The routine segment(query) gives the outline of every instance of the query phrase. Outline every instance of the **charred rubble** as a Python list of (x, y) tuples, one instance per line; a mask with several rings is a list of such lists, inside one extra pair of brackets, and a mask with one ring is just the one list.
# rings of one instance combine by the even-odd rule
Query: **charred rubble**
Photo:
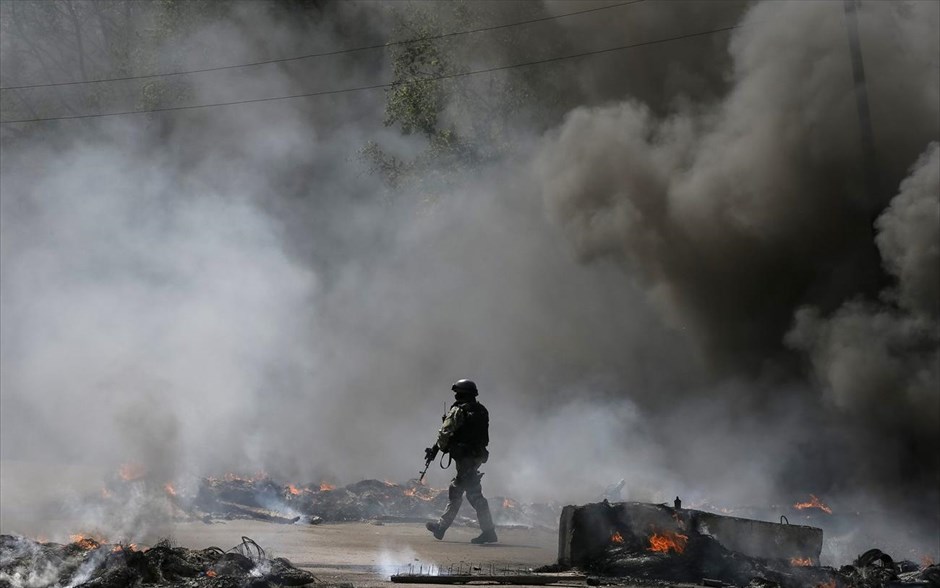
[(20, 536), (0, 535), (0, 588), (38, 588), (64, 586), (71, 588), (125, 588), (131, 586), (168, 586), (192, 588), (264, 588), (278, 586), (302, 586), (320, 583), (313, 574), (295, 567), (285, 558), (269, 558), (263, 549), (248, 538), (243, 538), (241, 544), (228, 550), (215, 547), (193, 550), (172, 546), (166, 539), (143, 551), (133, 545), (101, 543), (92, 538), (79, 536), (70, 544), (44, 543)]
[(759, 521), (682, 508), (677, 498), (676, 505), (635, 503), (602, 503), (565, 507), (561, 515), (558, 564), (550, 567), (551, 571), (574, 569), (606, 579), (606, 583), (666, 581), (691, 583), (710, 586), (743, 586), (767, 588), (882, 588), (906, 586), (928, 586), (940, 588), (940, 566), (930, 563), (919, 565), (910, 561), (896, 561), (877, 548), (860, 555), (852, 564), (836, 568), (818, 565), (822, 542), (822, 530), (814, 527)]
[[(246, 476), (228, 474), (221, 477), (202, 478), (196, 489), (189, 491), (177, 490), (172, 484), (158, 484), (143, 476), (129, 480), (120, 475), (108, 481), (100, 496), (90, 498), (96, 502), (120, 504), (126, 495), (144, 488), (146, 492), (165, 495), (169, 516), (179, 519), (195, 519), (210, 523), (216, 520), (251, 519), (284, 524), (315, 524), (324, 522), (377, 521), (422, 522), (436, 518), (445, 508), (447, 501), (447, 488), (436, 488), (411, 480), (401, 484), (371, 479), (340, 487), (324, 482), (305, 484), (282, 483), (266, 475)], [(497, 496), (489, 499), (495, 522), (502, 527), (541, 527), (553, 530), (557, 528), (561, 505), (544, 503), (524, 504), (506, 497)], [(455, 524), (473, 525), (476, 520), (468, 516), (459, 516)], [(463, 513), (473, 515), (472, 510), (467, 506)]]

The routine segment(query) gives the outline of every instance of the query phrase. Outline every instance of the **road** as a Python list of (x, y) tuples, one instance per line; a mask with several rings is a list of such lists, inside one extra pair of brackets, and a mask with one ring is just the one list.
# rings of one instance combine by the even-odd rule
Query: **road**
[(443, 541), (438, 541), (419, 523), (385, 523), (381, 525), (366, 522), (312, 525), (282, 525), (255, 521), (233, 520), (206, 524), (197, 522), (179, 523), (172, 526), (171, 538), (175, 544), (191, 548), (203, 548), (214, 545), (226, 549), (240, 543), (242, 536), (250, 537), (272, 556), (285, 557), (297, 566), (311, 571), (323, 580), (333, 582), (350, 582), (357, 586), (387, 586), (390, 574), (409, 571), (409, 565), (415, 572), (433, 566), (445, 569), (474, 565), (485, 570), (508, 568), (518, 570), (554, 563), (557, 556), (557, 532), (543, 529), (499, 528), (500, 543), (487, 545), (473, 545), (468, 541), (479, 533), (479, 529), (467, 527), (452, 527)]

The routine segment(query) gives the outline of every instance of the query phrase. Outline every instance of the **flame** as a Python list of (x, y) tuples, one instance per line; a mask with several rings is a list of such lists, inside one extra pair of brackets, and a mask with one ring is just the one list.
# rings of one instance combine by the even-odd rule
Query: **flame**
[(132, 543), (125, 546), (120, 544), (113, 546), (112, 551), (113, 553), (125, 551), (129, 551), (132, 552), (137, 550), (137, 544)]
[(924, 569), (935, 564), (933, 558), (928, 555), (923, 555), (921, 558), (921, 569)]
[(211, 569), (206, 571), (206, 576), (211, 577), (215, 577), (217, 576), (217, 572)]
[(666, 530), (661, 534), (654, 531), (649, 539), (650, 543), (649, 551), (667, 553), (671, 550), (679, 554), (683, 553), (685, 549), (688, 540), (688, 536)]
[(147, 472), (144, 466), (135, 462), (127, 462), (129, 463), (122, 464), (119, 469), (119, 475), (122, 480), (129, 482), (143, 478)]
[(418, 486), (412, 488), (403, 490), (403, 494), (407, 496), (417, 498), (424, 501), (431, 501), (434, 499), (434, 495), (425, 496), (418, 493)]
[(624, 540), (622, 536), (619, 532), (620, 531), (617, 531), (612, 534), (611, 538), (611, 542), (613, 543), (620, 544), (624, 543)]
[(819, 498), (812, 494), (810, 494), (810, 501), (797, 503), (793, 505), (795, 509), (802, 510), (812, 508), (817, 508), (828, 514), (832, 514), (832, 508), (821, 502)]
[(167, 494), (174, 497), (177, 496), (177, 492), (172, 484), (168, 482), (164, 486), (164, 488)]
[(804, 567), (808, 567), (813, 565), (812, 559), (807, 557), (808, 558), (792, 557), (789, 563), (793, 566)]
[(95, 538), (91, 536), (87, 536), (82, 534), (69, 535), (70, 542), (78, 545), (82, 549), (88, 551), (99, 548), (101, 544), (106, 542), (106, 540), (102, 538)]
[(517, 503), (511, 499), (509, 498), (504, 498), (503, 503), (503, 508), (513, 508), (517, 507)]
[(335, 489), (336, 487), (335, 485), (327, 483), (328, 482), (321, 482), (320, 487), (320, 491), (331, 491)]
[(835, 588), (838, 586), (837, 585), (834, 579), (826, 582), (817, 584), (815, 588)]
[(296, 496), (301, 494), (302, 490), (298, 488), (293, 484), (289, 484), (288, 487), (288, 492), (292, 495)]
[(111, 491), (106, 487), (102, 487), (100, 494), (101, 494), (102, 499), (108, 499), (112, 497), (113, 495)]

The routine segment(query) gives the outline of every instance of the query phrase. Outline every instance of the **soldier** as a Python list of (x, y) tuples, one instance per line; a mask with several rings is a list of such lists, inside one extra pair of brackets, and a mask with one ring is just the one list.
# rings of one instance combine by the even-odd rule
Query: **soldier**
[(448, 453), (456, 465), (456, 474), (448, 489), (448, 503), (445, 511), (438, 522), (427, 522), (426, 527), (435, 537), (440, 540), (457, 515), (465, 492), (470, 503), (475, 509), (482, 533), (470, 541), (475, 544), (494, 543), (498, 540), (487, 500), (482, 494), (480, 466), (488, 460), (488, 413), (485, 407), (476, 400), (478, 393), (475, 382), (462, 379), (453, 384), (452, 389), (455, 393), (455, 402), (445, 416), (443, 424), (439, 431), (437, 442), (433, 447), (426, 449), (427, 459), (432, 459), (438, 450)]

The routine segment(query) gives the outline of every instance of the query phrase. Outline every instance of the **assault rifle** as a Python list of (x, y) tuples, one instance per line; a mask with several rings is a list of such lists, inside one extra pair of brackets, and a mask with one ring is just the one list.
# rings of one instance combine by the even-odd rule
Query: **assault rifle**
[(426, 474), (430, 465), (437, 456), (439, 451), (439, 448), (436, 444), (432, 447), (425, 449), (425, 454), (426, 460), (424, 469), (420, 472), (419, 483), (421, 483)]
[[(440, 450), (436, 442), (433, 446), (425, 449), (425, 456), (426, 460), (424, 469), (420, 472), (419, 483), (423, 482), (423, 480), (430, 465), (437, 456)], [(447, 407), (447, 403), (445, 400), (444, 405), (444, 412), (442, 416), (442, 421), (446, 420), (448, 410)]]

